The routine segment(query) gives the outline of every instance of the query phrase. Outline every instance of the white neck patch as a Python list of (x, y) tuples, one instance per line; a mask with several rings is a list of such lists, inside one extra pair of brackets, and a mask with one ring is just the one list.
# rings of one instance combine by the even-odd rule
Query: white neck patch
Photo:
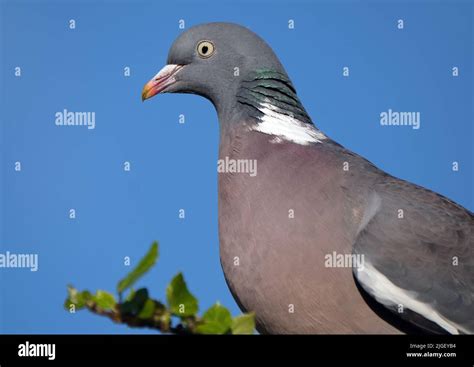
[(303, 123), (295, 118), (285, 114), (280, 113), (274, 106), (269, 103), (262, 103), (258, 109), (264, 114), (260, 118), (260, 122), (250, 127), (251, 130), (258, 131), (275, 137), (269, 142), (274, 143), (280, 143), (284, 140), (303, 145), (307, 145), (311, 143), (320, 143), (327, 138), (323, 133), (318, 130), (312, 125)]

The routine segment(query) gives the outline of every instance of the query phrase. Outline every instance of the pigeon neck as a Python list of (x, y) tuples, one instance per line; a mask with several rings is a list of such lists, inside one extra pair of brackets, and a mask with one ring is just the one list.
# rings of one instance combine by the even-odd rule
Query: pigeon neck
[(327, 137), (314, 126), (309, 116), (302, 105), (291, 82), (285, 73), (269, 70), (259, 70), (251, 74), (240, 82), (236, 95), (237, 113), (233, 107), (234, 119), (226, 119), (219, 115), (219, 120), (227, 123), (220, 126), (222, 130), (235, 127), (235, 123), (246, 123), (250, 131), (257, 131), (271, 136), (270, 142), (279, 143), (286, 141), (298, 144), (305, 145), (323, 142)]
[(265, 69), (261, 69), (252, 73), (240, 83), (240, 86), (237, 92), (237, 101), (245, 108), (250, 116), (258, 119), (262, 117), (265, 109), (270, 109), (280, 114), (286, 115), (299, 121), (305, 124), (312, 124), (312, 122), (296, 94), (295, 88), (286, 74), (279, 72)]

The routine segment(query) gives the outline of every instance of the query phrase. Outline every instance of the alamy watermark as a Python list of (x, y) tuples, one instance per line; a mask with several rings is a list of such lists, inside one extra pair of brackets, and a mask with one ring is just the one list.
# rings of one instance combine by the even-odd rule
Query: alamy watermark
[(364, 254), (343, 254), (333, 251), (332, 253), (326, 254), (324, 258), (325, 260), (324, 264), (326, 268), (355, 268), (359, 271), (363, 270), (364, 268), (365, 259)]
[(74, 112), (64, 109), (63, 111), (59, 111), (55, 113), (55, 124), (58, 126), (87, 126), (88, 129), (95, 129), (96, 121), (95, 116), (95, 112)]
[(416, 130), (420, 128), (421, 122), (421, 112), (401, 112), (393, 111), (392, 109), (388, 109), (388, 111), (384, 111), (380, 113), (380, 126), (410, 126)]
[(31, 272), (36, 272), (38, 269), (38, 254), (19, 254), (11, 253), (8, 251), (4, 253), (0, 253), (0, 268), (29, 268)]
[(247, 174), (251, 177), (255, 177), (257, 174), (257, 159), (232, 159), (226, 156), (224, 159), (219, 159), (217, 163), (217, 169), (218, 173), (243, 173)]
[(49, 360), (55, 360), (55, 344), (41, 344), (31, 343), (27, 340), (25, 343), (19, 344), (18, 349), (18, 357), (45, 357)]

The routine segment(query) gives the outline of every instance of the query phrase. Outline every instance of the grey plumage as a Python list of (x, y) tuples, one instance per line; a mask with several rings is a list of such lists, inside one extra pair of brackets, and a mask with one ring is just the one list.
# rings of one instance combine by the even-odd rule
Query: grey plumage
[[(283, 67), (269, 46), (255, 34), (241, 26), (225, 23), (212, 23), (190, 28), (175, 41), (169, 53), (168, 64), (179, 65), (165, 68), (143, 88), (143, 100), (160, 92), (193, 93), (209, 98), (216, 108), (220, 125), (219, 159), (254, 159), (259, 163), (256, 177), (230, 172), (219, 174), (219, 226), (221, 262), (229, 288), (242, 309), (255, 312), (259, 331), (270, 333), (391, 333), (421, 331), (427, 332), (474, 333), (474, 218), (471, 212), (442, 196), (426, 189), (388, 175), (363, 158), (341, 146), (321, 133), (312, 123)], [(326, 267), (325, 260), (332, 252), (363, 256), (365, 267)], [(204, 40), (213, 46), (207, 55), (199, 55), (198, 46)]]

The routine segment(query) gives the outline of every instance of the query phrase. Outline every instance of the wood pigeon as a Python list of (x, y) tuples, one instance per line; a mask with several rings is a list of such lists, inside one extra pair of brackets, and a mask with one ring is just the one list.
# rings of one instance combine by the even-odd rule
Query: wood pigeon
[[(389, 175), (362, 157), (348, 150), (328, 137), (315, 126), (299, 99), (286, 71), (270, 47), (255, 33), (239, 25), (226, 23), (210, 23), (192, 27), (177, 38), (170, 49), (166, 66), (145, 85), (142, 94), (143, 101), (159, 93), (193, 93), (209, 99), (216, 108), (220, 127), (219, 161), (234, 162), (218, 174), (218, 201), (220, 252), (221, 264), (229, 287), (242, 311), (255, 311), (258, 330), (262, 333), (282, 334), (287, 333), (474, 333), (474, 272), (473, 213), (445, 197), (424, 188)], [(255, 162), (256, 174), (252, 175), (245, 171), (248, 162)]]

